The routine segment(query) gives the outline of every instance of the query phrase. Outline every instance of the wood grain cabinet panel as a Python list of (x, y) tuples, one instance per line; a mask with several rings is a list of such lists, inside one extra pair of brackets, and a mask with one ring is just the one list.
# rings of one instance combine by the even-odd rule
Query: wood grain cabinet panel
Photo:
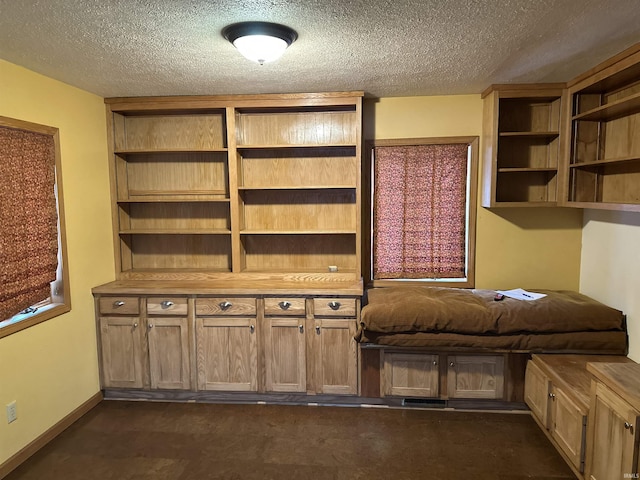
[(447, 377), (449, 398), (499, 399), (503, 397), (504, 387), (504, 356), (478, 356), (456, 355), (448, 357), (448, 370)]
[(356, 299), (350, 298), (314, 298), (314, 312), (315, 316), (328, 316), (351, 317), (356, 317)]
[(551, 435), (556, 441), (561, 450), (564, 452), (570, 462), (580, 471), (584, 471), (584, 463), (587, 417), (587, 412), (576, 404), (564, 390), (558, 387), (552, 386), (550, 394), (550, 415), (549, 430)]
[(273, 298), (264, 298), (264, 314), (268, 316), (305, 316), (306, 310), (305, 306), (306, 302), (305, 298), (297, 297), (277, 297)]
[(357, 328), (355, 320), (349, 319), (316, 319), (313, 332), (307, 333), (314, 336), (316, 340), (316, 353), (315, 358), (309, 358), (308, 361), (314, 362), (318, 368), (316, 392), (326, 394), (358, 394), (358, 366), (357, 347), (354, 337)]
[(418, 397), (438, 397), (439, 391), (439, 355), (417, 354), (385, 353), (383, 364), (384, 380), (382, 384), (383, 395)]
[(244, 297), (218, 297), (206, 298), (196, 298), (196, 315), (199, 316), (227, 315), (256, 316), (256, 299)]
[(265, 351), (265, 389), (269, 392), (306, 392), (306, 351), (305, 328), (303, 319), (295, 318), (266, 318), (264, 322), (265, 326), (265, 341), (264, 345)]
[(143, 371), (145, 367), (143, 345), (143, 330), (140, 324), (140, 319), (136, 317), (101, 317), (99, 321), (100, 327), (102, 382), (104, 387), (123, 388), (143, 388)]
[(130, 315), (139, 315), (139, 297), (121, 296), (106, 296), (104, 297), (100, 297), (99, 302), (99, 310), (101, 314)]
[(151, 389), (190, 389), (190, 354), (187, 322), (187, 318), (169, 318), (155, 317), (149, 318), (147, 323), (148, 335), (150, 378)]
[(198, 388), (202, 390), (241, 391), (257, 391), (257, 347), (256, 318), (219, 317), (217, 318), (196, 318), (198, 381)]
[(147, 313), (150, 315), (173, 315), (186, 316), (188, 311), (187, 298), (185, 297), (161, 297), (157, 298), (147, 299)]
[(527, 366), (525, 376), (525, 401), (543, 428), (548, 429), (549, 425), (548, 417), (549, 405), (549, 395), (551, 391), (551, 384), (549, 379), (535, 363), (530, 361)]

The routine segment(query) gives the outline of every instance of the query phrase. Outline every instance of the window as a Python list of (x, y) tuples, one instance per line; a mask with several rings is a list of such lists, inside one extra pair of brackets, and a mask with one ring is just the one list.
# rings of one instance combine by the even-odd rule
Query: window
[(68, 274), (65, 251), (64, 223), (61, 182), (59, 176), (60, 168), (59, 129), (0, 116), (0, 160), (3, 166), (3, 176), (0, 188), (0, 338), (54, 317), (70, 310)]
[(371, 177), (371, 254), (367, 270), (374, 286), (394, 284), (399, 281), (441, 286), (474, 287), (475, 220), (476, 214), (478, 137), (448, 137), (435, 139), (377, 140), (368, 145)]

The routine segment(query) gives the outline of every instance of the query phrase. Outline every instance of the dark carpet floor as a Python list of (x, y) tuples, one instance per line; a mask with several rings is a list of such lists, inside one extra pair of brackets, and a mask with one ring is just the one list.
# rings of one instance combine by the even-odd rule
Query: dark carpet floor
[(576, 479), (573, 474), (528, 414), (490, 413), (426, 410), (298, 406), (190, 404), (104, 401), (8, 476), (5, 480), (146, 480), (257, 479), (300, 480), (323, 479), (543, 480)]

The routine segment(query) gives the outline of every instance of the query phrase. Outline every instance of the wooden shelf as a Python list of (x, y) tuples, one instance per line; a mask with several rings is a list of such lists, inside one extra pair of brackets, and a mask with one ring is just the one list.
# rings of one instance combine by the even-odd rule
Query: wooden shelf
[(546, 167), (540, 168), (532, 168), (510, 167), (505, 167), (503, 168), (498, 168), (498, 173), (521, 173), (544, 172), (557, 172), (557, 168)]
[(345, 143), (347, 144), (276, 144), (266, 145), (268, 144), (260, 145), (238, 145), (236, 149), (240, 150), (280, 150), (303, 149), (347, 149), (345, 148), (356, 150), (356, 144)]
[(128, 230), (122, 230), (118, 233), (121, 235), (231, 235), (231, 230), (213, 230), (191, 229), (182, 229), (178, 230), (164, 229), (132, 229)]
[(577, 121), (608, 121), (613, 120), (638, 113), (640, 113), (640, 92), (626, 97), (617, 101), (612, 102), (579, 114), (572, 117), (572, 120)]
[(550, 138), (559, 137), (559, 131), (547, 131), (543, 132), (535, 131), (525, 131), (523, 132), (500, 132), (499, 135), (501, 137), (531, 137)]
[(240, 235), (355, 235), (357, 230), (286, 230), (262, 230), (253, 229), (249, 230), (241, 230)]
[(624, 55), (617, 56), (615, 62), (606, 62), (600, 67), (596, 67), (591, 74), (572, 84), (568, 91), (572, 106), (570, 127), (571, 141), (567, 143), (565, 153), (568, 174), (566, 204), (573, 207), (631, 211), (640, 211), (640, 120), (640, 52), (630, 51)]
[(356, 185), (317, 185), (301, 186), (291, 185), (287, 186), (283, 185), (274, 185), (270, 186), (242, 186), (238, 187), (238, 190), (243, 191), (250, 191), (273, 190), (316, 190), (352, 190), (356, 188)]
[(217, 148), (215, 149), (157, 149), (123, 150), (116, 150), (113, 152), (117, 155), (125, 156), (146, 155), (167, 155), (176, 154), (176, 155), (188, 153), (224, 153), (228, 152), (228, 148)]
[(520, 201), (496, 201), (493, 207), (498, 208), (529, 208), (552, 207), (557, 207), (557, 202), (553, 201), (541, 201), (537, 202), (531, 201), (524, 202)]
[(189, 196), (218, 195), (226, 195), (226, 190), (129, 190), (129, 197), (135, 197), (139, 196), (142, 197), (146, 196), (155, 197), (168, 196), (166, 197)]
[(230, 198), (195, 198), (191, 195), (181, 198), (174, 196), (144, 196), (138, 199), (120, 199), (116, 201), (119, 204), (142, 203), (215, 203), (230, 203)]
[(308, 95), (259, 95), (211, 97), (108, 99), (112, 182), (114, 193), (112, 205), (117, 277), (129, 280), (159, 279), (190, 280), (197, 278), (215, 279), (217, 274), (228, 278), (254, 270), (260, 275), (276, 272), (281, 277), (288, 272), (326, 274), (328, 265), (338, 265), (343, 276), (361, 277), (361, 244), (359, 220), (361, 162), (362, 92), (340, 92)]
[(602, 165), (615, 164), (620, 164), (630, 162), (635, 162), (640, 161), (640, 156), (636, 156), (632, 157), (624, 157), (607, 159), (603, 159), (590, 162), (584, 162), (576, 163), (569, 165), (569, 168), (583, 168), (594, 167)]
[(523, 86), (515, 90), (510, 86), (492, 86), (484, 98), (483, 128), (484, 160), (482, 206), (490, 208), (542, 207), (557, 206), (557, 201), (559, 152), (561, 143), (561, 114), (563, 101), (563, 90), (556, 84), (540, 84)]

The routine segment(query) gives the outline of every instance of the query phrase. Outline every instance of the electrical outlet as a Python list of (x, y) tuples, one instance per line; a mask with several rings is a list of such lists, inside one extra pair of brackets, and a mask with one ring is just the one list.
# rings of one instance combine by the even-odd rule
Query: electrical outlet
[(11, 423), (17, 420), (17, 407), (16, 402), (15, 400), (10, 403), (6, 405), (6, 407), (7, 423)]

